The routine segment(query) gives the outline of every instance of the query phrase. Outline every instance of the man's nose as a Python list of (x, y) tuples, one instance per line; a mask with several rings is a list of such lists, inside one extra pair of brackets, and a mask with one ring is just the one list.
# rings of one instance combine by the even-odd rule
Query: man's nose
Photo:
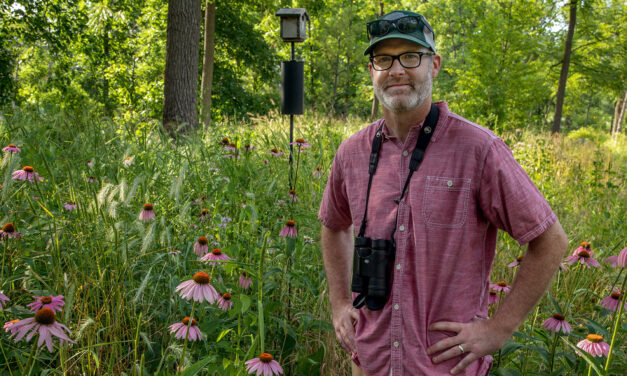
[(395, 60), (394, 58), (392, 65), (389, 69), (389, 74), (392, 75), (401, 75), (405, 73), (405, 68), (401, 65), (400, 61), (397, 57)]

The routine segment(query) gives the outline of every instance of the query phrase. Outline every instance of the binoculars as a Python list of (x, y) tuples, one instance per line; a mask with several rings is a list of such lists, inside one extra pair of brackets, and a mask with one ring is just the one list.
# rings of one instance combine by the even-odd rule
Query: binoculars
[(353, 302), (353, 307), (358, 309), (365, 305), (369, 310), (379, 310), (383, 308), (389, 297), (391, 289), (391, 271), (395, 256), (395, 247), (392, 241), (384, 239), (372, 239), (364, 237), (355, 237), (353, 265), (353, 273), (351, 287), (352, 291), (360, 294)]

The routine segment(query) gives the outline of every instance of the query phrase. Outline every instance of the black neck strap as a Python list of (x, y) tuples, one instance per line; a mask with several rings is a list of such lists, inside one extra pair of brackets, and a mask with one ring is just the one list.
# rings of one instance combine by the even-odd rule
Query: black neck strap
[[(394, 201), (398, 204), (403, 199), (414, 171), (418, 169), (424, 157), (426, 149), (436, 128), (439, 116), (439, 110), (436, 105), (432, 103), (430, 111), (424, 122), (419, 134), (410, 162), (409, 169), (410, 170), (399, 199)], [(369, 178), (367, 190), (366, 203), (363, 217), (358, 237), (364, 237), (367, 223), (367, 215), (369, 199), (372, 182), (378, 163), (379, 155), (383, 139), (382, 129), (383, 127), (383, 121), (374, 138), (372, 144), (372, 149), (369, 162)], [(392, 242), (396, 226), (396, 222), (392, 232)]]

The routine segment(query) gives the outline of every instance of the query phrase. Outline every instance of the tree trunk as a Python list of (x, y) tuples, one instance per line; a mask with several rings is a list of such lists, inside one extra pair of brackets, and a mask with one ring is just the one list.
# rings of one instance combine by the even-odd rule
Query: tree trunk
[(576, 22), (577, 0), (570, 0), (569, 25), (565, 45), (564, 56), (561, 70), (556, 99), (556, 103), (555, 114), (552, 129), (552, 133), (558, 133), (560, 130), (560, 126), (562, 114), (562, 110), (570, 61), (570, 57), (572, 48), (572, 43)]
[[(371, 111), (371, 116), (370, 116), (372, 121), (378, 119), (379, 115), (378, 116), (379, 110), (379, 102), (377, 97), (373, 95), (373, 99)], [(383, 16), (384, 14), (384, 0), (380, 0), (379, 2), (379, 6), (380, 10), (379, 17)]]
[(215, 26), (216, 4), (215, 0), (206, 0), (205, 20), (204, 41), (203, 65), (201, 89), (202, 91), (202, 106), (201, 110), (202, 122), (206, 128), (211, 124), (211, 101), (213, 74), (214, 67), (215, 37)]
[(200, 40), (201, 0), (176, 0), (168, 2), (166, 57), (164, 80), (164, 93), (163, 124), (164, 128), (174, 138), (180, 133), (184, 133), (197, 128), (198, 119), (197, 106), (199, 44)]
[(627, 91), (623, 91), (622, 96), (618, 99), (616, 103), (614, 116), (612, 124), (611, 134), (616, 135), (622, 133), (623, 129), (622, 126), (627, 106)]

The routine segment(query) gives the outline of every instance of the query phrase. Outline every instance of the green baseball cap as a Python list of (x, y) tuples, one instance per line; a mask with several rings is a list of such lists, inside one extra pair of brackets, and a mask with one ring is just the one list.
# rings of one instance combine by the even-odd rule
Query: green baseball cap
[(367, 30), (370, 43), (367, 49), (365, 50), (364, 55), (370, 54), (376, 44), (384, 40), (395, 38), (398, 39), (404, 39), (413, 42), (430, 49), (436, 53), (434, 32), (424, 16), (410, 11), (393, 11), (381, 17), (374, 21), (367, 23)]

